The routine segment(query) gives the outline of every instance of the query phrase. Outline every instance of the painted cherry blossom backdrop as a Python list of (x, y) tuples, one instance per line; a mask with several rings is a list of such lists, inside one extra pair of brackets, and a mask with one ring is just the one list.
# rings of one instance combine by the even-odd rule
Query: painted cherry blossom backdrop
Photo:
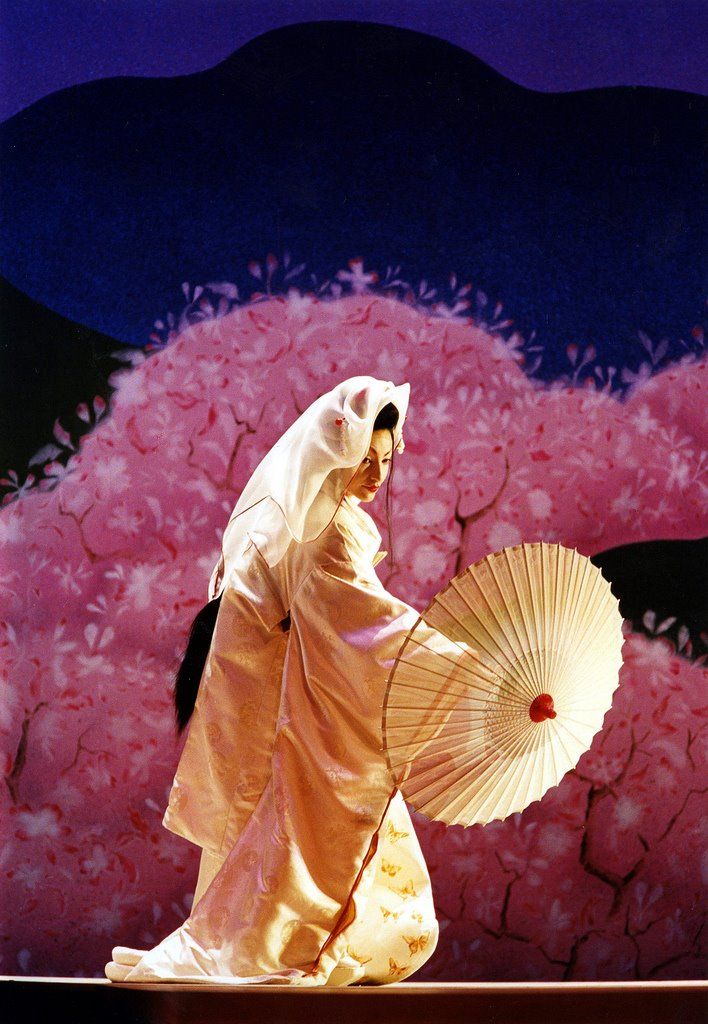
[[(234, 306), (224, 284), (191, 292), (185, 316), (157, 324), (153, 353), (131, 352), (108, 409), (99, 401), (78, 411), (91, 428), (76, 450), (58, 422), (42, 480), (17, 481), (0, 514), (2, 620), (0, 722), (4, 739), (2, 974), (99, 975), (114, 943), (148, 946), (176, 927), (189, 911), (198, 851), (160, 826), (179, 751), (172, 728), (171, 683), (192, 618), (203, 604), (222, 531), (240, 488), (264, 452), (308, 403), (339, 380), (361, 372), (412, 384), (405, 452), (395, 468), (394, 566), (382, 561), (378, 572), (390, 590), (420, 608), (458, 570), (489, 552), (522, 541), (556, 541), (589, 555), (629, 541), (697, 537), (705, 533), (705, 360), (698, 351), (656, 373), (652, 352), (638, 372), (592, 370), (592, 353), (569, 352), (572, 370), (567, 379), (549, 384), (533, 379), (533, 350), (498, 317), (469, 319), (462, 289), (446, 303), (422, 303), (423, 296), (376, 294), (360, 263), (354, 263), (325, 301), (299, 290)], [(465, 830), (415, 818), (433, 879), (442, 931), (438, 950), (420, 976), (440, 979), (665, 978), (701, 975), (702, 864), (706, 865), (700, 815), (705, 741), (705, 668), (662, 636), (646, 637), (627, 624), (620, 690), (591, 751), (546, 799), (504, 822)]]

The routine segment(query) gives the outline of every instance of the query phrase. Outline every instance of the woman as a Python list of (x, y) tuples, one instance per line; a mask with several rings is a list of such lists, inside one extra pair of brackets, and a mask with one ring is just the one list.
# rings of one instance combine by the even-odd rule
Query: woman
[[(373, 568), (383, 556), (379, 531), (362, 506), (375, 499), (402, 444), (410, 388), (362, 376), (344, 381), (309, 407), (271, 449), (246, 485), (225, 532), (222, 554), (210, 581), (209, 596), (219, 609), (187, 738), (164, 818), (164, 826), (200, 846), (203, 850), (192, 912), (186, 922), (149, 952), (116, 947), (105, 971), (110, 980), (336, 985), (392, 982), (408, 977), (432, 955), (438, 936), (429, 876), (407, 809), (388, 769), (381, 741), (381, 711), (387, 678), (403, 640), (419, 614), (384, 590)], [(461, 650), (431, 630), (430, 640), (454, 662)], [(182, 723), (190, 713), (181, 706)]]

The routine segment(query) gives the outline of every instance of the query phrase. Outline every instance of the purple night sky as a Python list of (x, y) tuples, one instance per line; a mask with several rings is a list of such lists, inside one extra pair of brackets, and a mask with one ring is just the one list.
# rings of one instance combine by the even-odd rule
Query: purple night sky
[(112, 76), (172, 76), (196, 72), (214, 65), (250, 39), (270, 29), (297, 22), (328, 19), (376, 21), (429, 33), (465, 48), (514, 81), (531, 89), (561, 91), (612, 85), (648, 85), (708, 94), (708, 5), (702, 0), (368, 0), (93, 0), (0, 0), (0, 121), (47, 94), (70, 85)]

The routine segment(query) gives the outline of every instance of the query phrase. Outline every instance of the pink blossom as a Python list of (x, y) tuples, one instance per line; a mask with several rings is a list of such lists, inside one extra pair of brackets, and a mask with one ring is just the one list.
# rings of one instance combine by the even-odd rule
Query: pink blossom
[[(705, 523), (704, 401), (706, 361), (690, 361), (637, 380), (625, 401), (599, 389), (534, 382), (521, 367), (521, 341), (457, 316), (450, 319), (373, 292), (375, 275), (357, 260), (338, 277), (342, 297), (292, 294), (176, 325), (162, 320), (170, 342), (129, 364), (106, 413), (83, 438), (71, 470), (42, 494), (8, 473), (12, 493), (0, 516), (0, 587), (4, 603), (0, 639), (4, 775), (15, 783), (1, 792), (9, 840), (1, 861), (9, 916), (2, 952), (15, 970), (99, 973), (115, 942), (140, 946), (182, 923), (196, 879), (197, 851), (159, 825), (177, 760), (170, 701), (173, 676), (192, 619), (202, 605), (226, 520), (251, 470), (302, 407), (347, 375), (374, 372), (412, 385), (405, 452), (397, 457), (393, 488), (395, 567), (385, 558), (376, 569), (393, 592), (421, 609), (455, 572), (494, 550), (540, 536), (591, 553), (639, 539), (694, 537)], [(676, 651), (657, 615), (646, 637), (627, 629), (621, 687), (589, 754), (541, 802), (499, 824), (465, 830), (415, 817), (442, 921), (440, 943), (419, 980), (642, 977), (664, 963), (662, 978), (702, 973), (693, 951), (704, 841), (700, 823), (706, 670)], [(233, 302), (234, 295), (188, 285), (187, 301)], [(266, 260), (257, 264), (262, 286), (286, 269)], [(371, 505), (388, 549), (383, 502)], [(466, 296), (453, 291), (434, 298), (451, 309)], [(24, 734), (24, 762), (16, 758)]]

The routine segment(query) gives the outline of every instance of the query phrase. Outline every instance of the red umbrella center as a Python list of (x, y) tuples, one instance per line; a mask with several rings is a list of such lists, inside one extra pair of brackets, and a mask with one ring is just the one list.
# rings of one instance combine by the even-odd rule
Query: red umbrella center
[(550, 694), (542, 693), (535, 698), (531, 704), (529, 710), (529, 714), (532, 721), (537, 722), (541, 722), (547, 719), (553, 719), (558, 715), (554, 708), (553, 698)]

